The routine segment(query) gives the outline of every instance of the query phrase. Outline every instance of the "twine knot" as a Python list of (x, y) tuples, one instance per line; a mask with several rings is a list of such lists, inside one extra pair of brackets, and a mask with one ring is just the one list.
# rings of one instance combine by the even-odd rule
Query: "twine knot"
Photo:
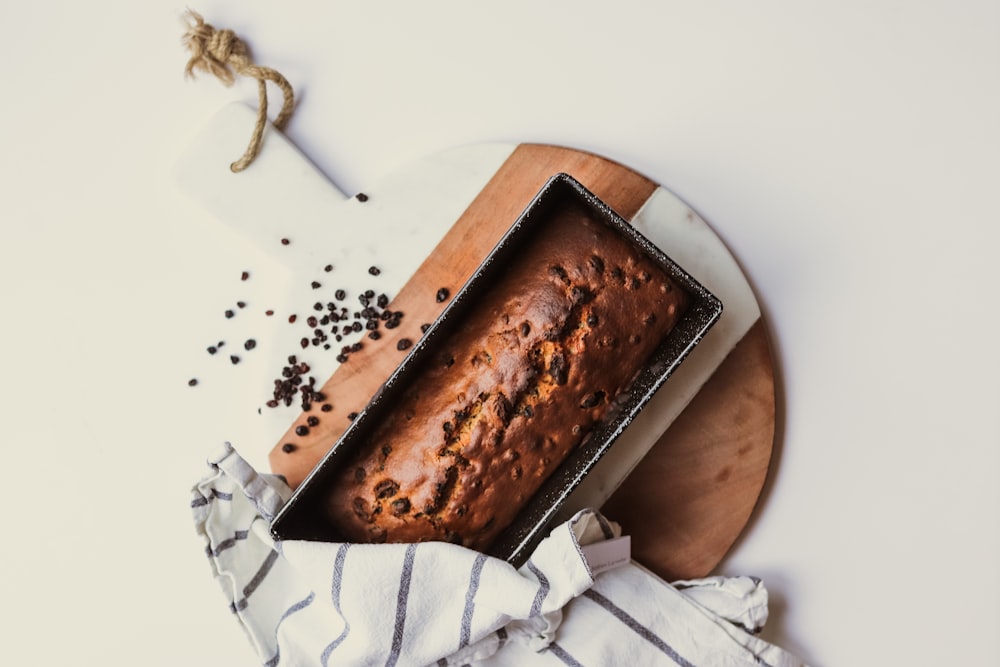
[(267, 118), (267, 99), (266, 82), (270, 81), (277, 85), (283, 94), (283, 106), (273, 122), (277, 129), (282, 130), (290, 118), (294, 104), (294, 96), (292, 88), (283, 75), (272, 69), (254, 64), (247, 46), (231, 29), (218, 30), (208, 23), (196, 12), (190, 10), (186, 13), (187, 29), (183, 41), (191, 55), (185, 69), (186, 75), (193, 78), (196, 70), (208, 72), (227, 85), (233, 85), (236, 75), (246, 76), (258, 80), (258, 115), (248, 148), (242, 157), (230, 165), (231, 171), (238, 172), (249, 166), (259, 153)]

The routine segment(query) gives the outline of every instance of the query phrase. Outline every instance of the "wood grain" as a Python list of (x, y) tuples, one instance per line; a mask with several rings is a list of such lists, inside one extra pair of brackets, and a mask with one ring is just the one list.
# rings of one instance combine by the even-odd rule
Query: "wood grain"
[[(420, 325), (434, 321), (445, 304), (438, 304), (434, 296), (442, 286), (454, 294), (471, 275), (547, 180), (559, 171), (570, 174), (624, 217), (630, 219), (658, 186), (654, 182), (608, 159), (581, 151), (547, 145), (523, 144), (517, 147), (398, 294), (388, 308), (405, 313), (400, 327), (384, 332), (381, 340), (368, 342), (363, 350), (350, 356), (324, 384), (321, 391), (334, 409), (322, 414), (316, 406), (308, 413), (300, 414), (270, 453), (269, 461), (273, 471), (284, 476), (293, 488), (299, 485), (349, 425), (348, 414), (361, 410), (402, 359), (402, 353), (395, 349), (400, 338), (415, 340), (420, 336)], [(319, 417), (321, 422), (302, 437), (294, 431), (311, 415)], [(284, 451), (284, 444), (294, 445), (293, 452)]]
[(775, 427), (775, 401), (773, 368), (766, 328), (759, 319), (722, 363), (711, 378), (604, 506), (602, 512), (622, 525), (623, 532), (632, 536), (633, 558), (667, 581), (707, 576), (729, 551), (748, 521), (763, 487), (771, 460)]

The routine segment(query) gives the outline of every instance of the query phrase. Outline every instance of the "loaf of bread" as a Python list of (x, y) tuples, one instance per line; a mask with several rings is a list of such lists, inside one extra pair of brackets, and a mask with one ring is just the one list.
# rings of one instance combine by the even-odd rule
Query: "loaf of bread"
[(426, 361), (389, 418), (376, 428), (373, 436), (337, 474), (327, 501), (328, 517), (344, 539), (356, 542), (405, 542), (444, 540), (485, 552), (536, 491), (604, 415), (680, 318), (690, 298), (655, 262), (581, 206), (563, 208), (545, 221), (545, 226), (474, 307), (461, 327)]

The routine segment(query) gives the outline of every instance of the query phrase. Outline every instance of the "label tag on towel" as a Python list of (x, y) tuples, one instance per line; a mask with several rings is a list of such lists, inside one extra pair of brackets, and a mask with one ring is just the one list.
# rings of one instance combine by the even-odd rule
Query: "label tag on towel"
[(590, 568), (592, 574), (596, 576), (600, 573), (628, 563), (631, 557), (631, 536), (622, 536), (617, 538), (582, 546), (581, 550)]

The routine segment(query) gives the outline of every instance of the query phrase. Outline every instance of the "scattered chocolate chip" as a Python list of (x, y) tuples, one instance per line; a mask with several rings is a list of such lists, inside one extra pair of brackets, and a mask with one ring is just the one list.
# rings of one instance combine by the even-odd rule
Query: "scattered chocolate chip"
[(253, 339), (248, 339), (244, 344), (244, 348), (248, 351), (254, 349), (256, 346), (256, 341)]
[(322, 412), (330, 412), (333, 408), (333, 406), (327, 403), (323, 404), (320, 408)]
[(241, 280), (244, 281), (248, 280), (249, 276), (249, 272), (244, 270), (241, 274)]
[(227, 319), (230, 318), (234, 317), (235, 313), (233, 310), (229, 309), (228, 308), (225, 312), (225, 316)]
[(442, 287), (437, 290), (435, 298), (438, 303), (441, 303), (448, 299), (450, 292), (446, 287)]
[(240, 301), (238, 301), (236, 305), (238, 306), (238, 308), (242, 309), (246, 307), (246, 302)]
[(309, 427), (305, 425), (298, 425), (295, 430), (295, 434), (299, 436), (303, 436), (308, 435), (309, 431)]
[(282, 452), (289, 453), (294, 452), (297, 448), (295, 444), (291, 443), (286, 443), (282, 445)]
[(235, 355), (231, 355), (230, 358), (231, 363), (234, 365), (238, 364), (240, 361), (240, 357), (239, 357)]
[(397, 343), (397, 350), (403, 351), (407, 349), (412, 346), (412, 341), (406, 338), (401, 338)]
[(269, 317), (274, 315), (274, 311), (269, 309), (265, 311), (265, 315)]
[(280, 242), (281, 242), (281, 244), (286, 246), (290, 244), (290, 240), (287, 238), (282, 238)]
[(307, 419), (307, 423), (309, 427), (314, 427), (318, 425), (320, 420), (317, 417), (313, 416), (309, 416)]
[(337, 300), (344, 300), (346, 297), (346, 291), (342, 289), (337, 289), (334, 295)]
[(373, 276), (377, 276), (381, 273), (380, 269), (376, 266), (372, 266), (368, 268), (368, 273)]
[(323, 285), (317, 281), (312, 281), (311, 284), (312, 289), (318, 289)]
[(330, 272), (333, 270), (333, 266), (332, 264), (328, 264), (324, 267), (324, 271), (326, 272)]
[(193, 378), (188, 381), (188, 386), (192, 387), (197, 385), (199, 381), (195, 378)]
[(214, 346), (208, 346), (207, 351), (210, 355), (214, 355), (218, 351), (216, 347)]
[(368, 201), (369, 199), (368, 195), (362, 192), (360, 192), (355, 195), (355, 197), (358, 201), (363, 203)]
[(297, 315), (293, 314), (290, 314), (288, 318), (288, 322), (290, 323), (294, 323), (297, 319)]

